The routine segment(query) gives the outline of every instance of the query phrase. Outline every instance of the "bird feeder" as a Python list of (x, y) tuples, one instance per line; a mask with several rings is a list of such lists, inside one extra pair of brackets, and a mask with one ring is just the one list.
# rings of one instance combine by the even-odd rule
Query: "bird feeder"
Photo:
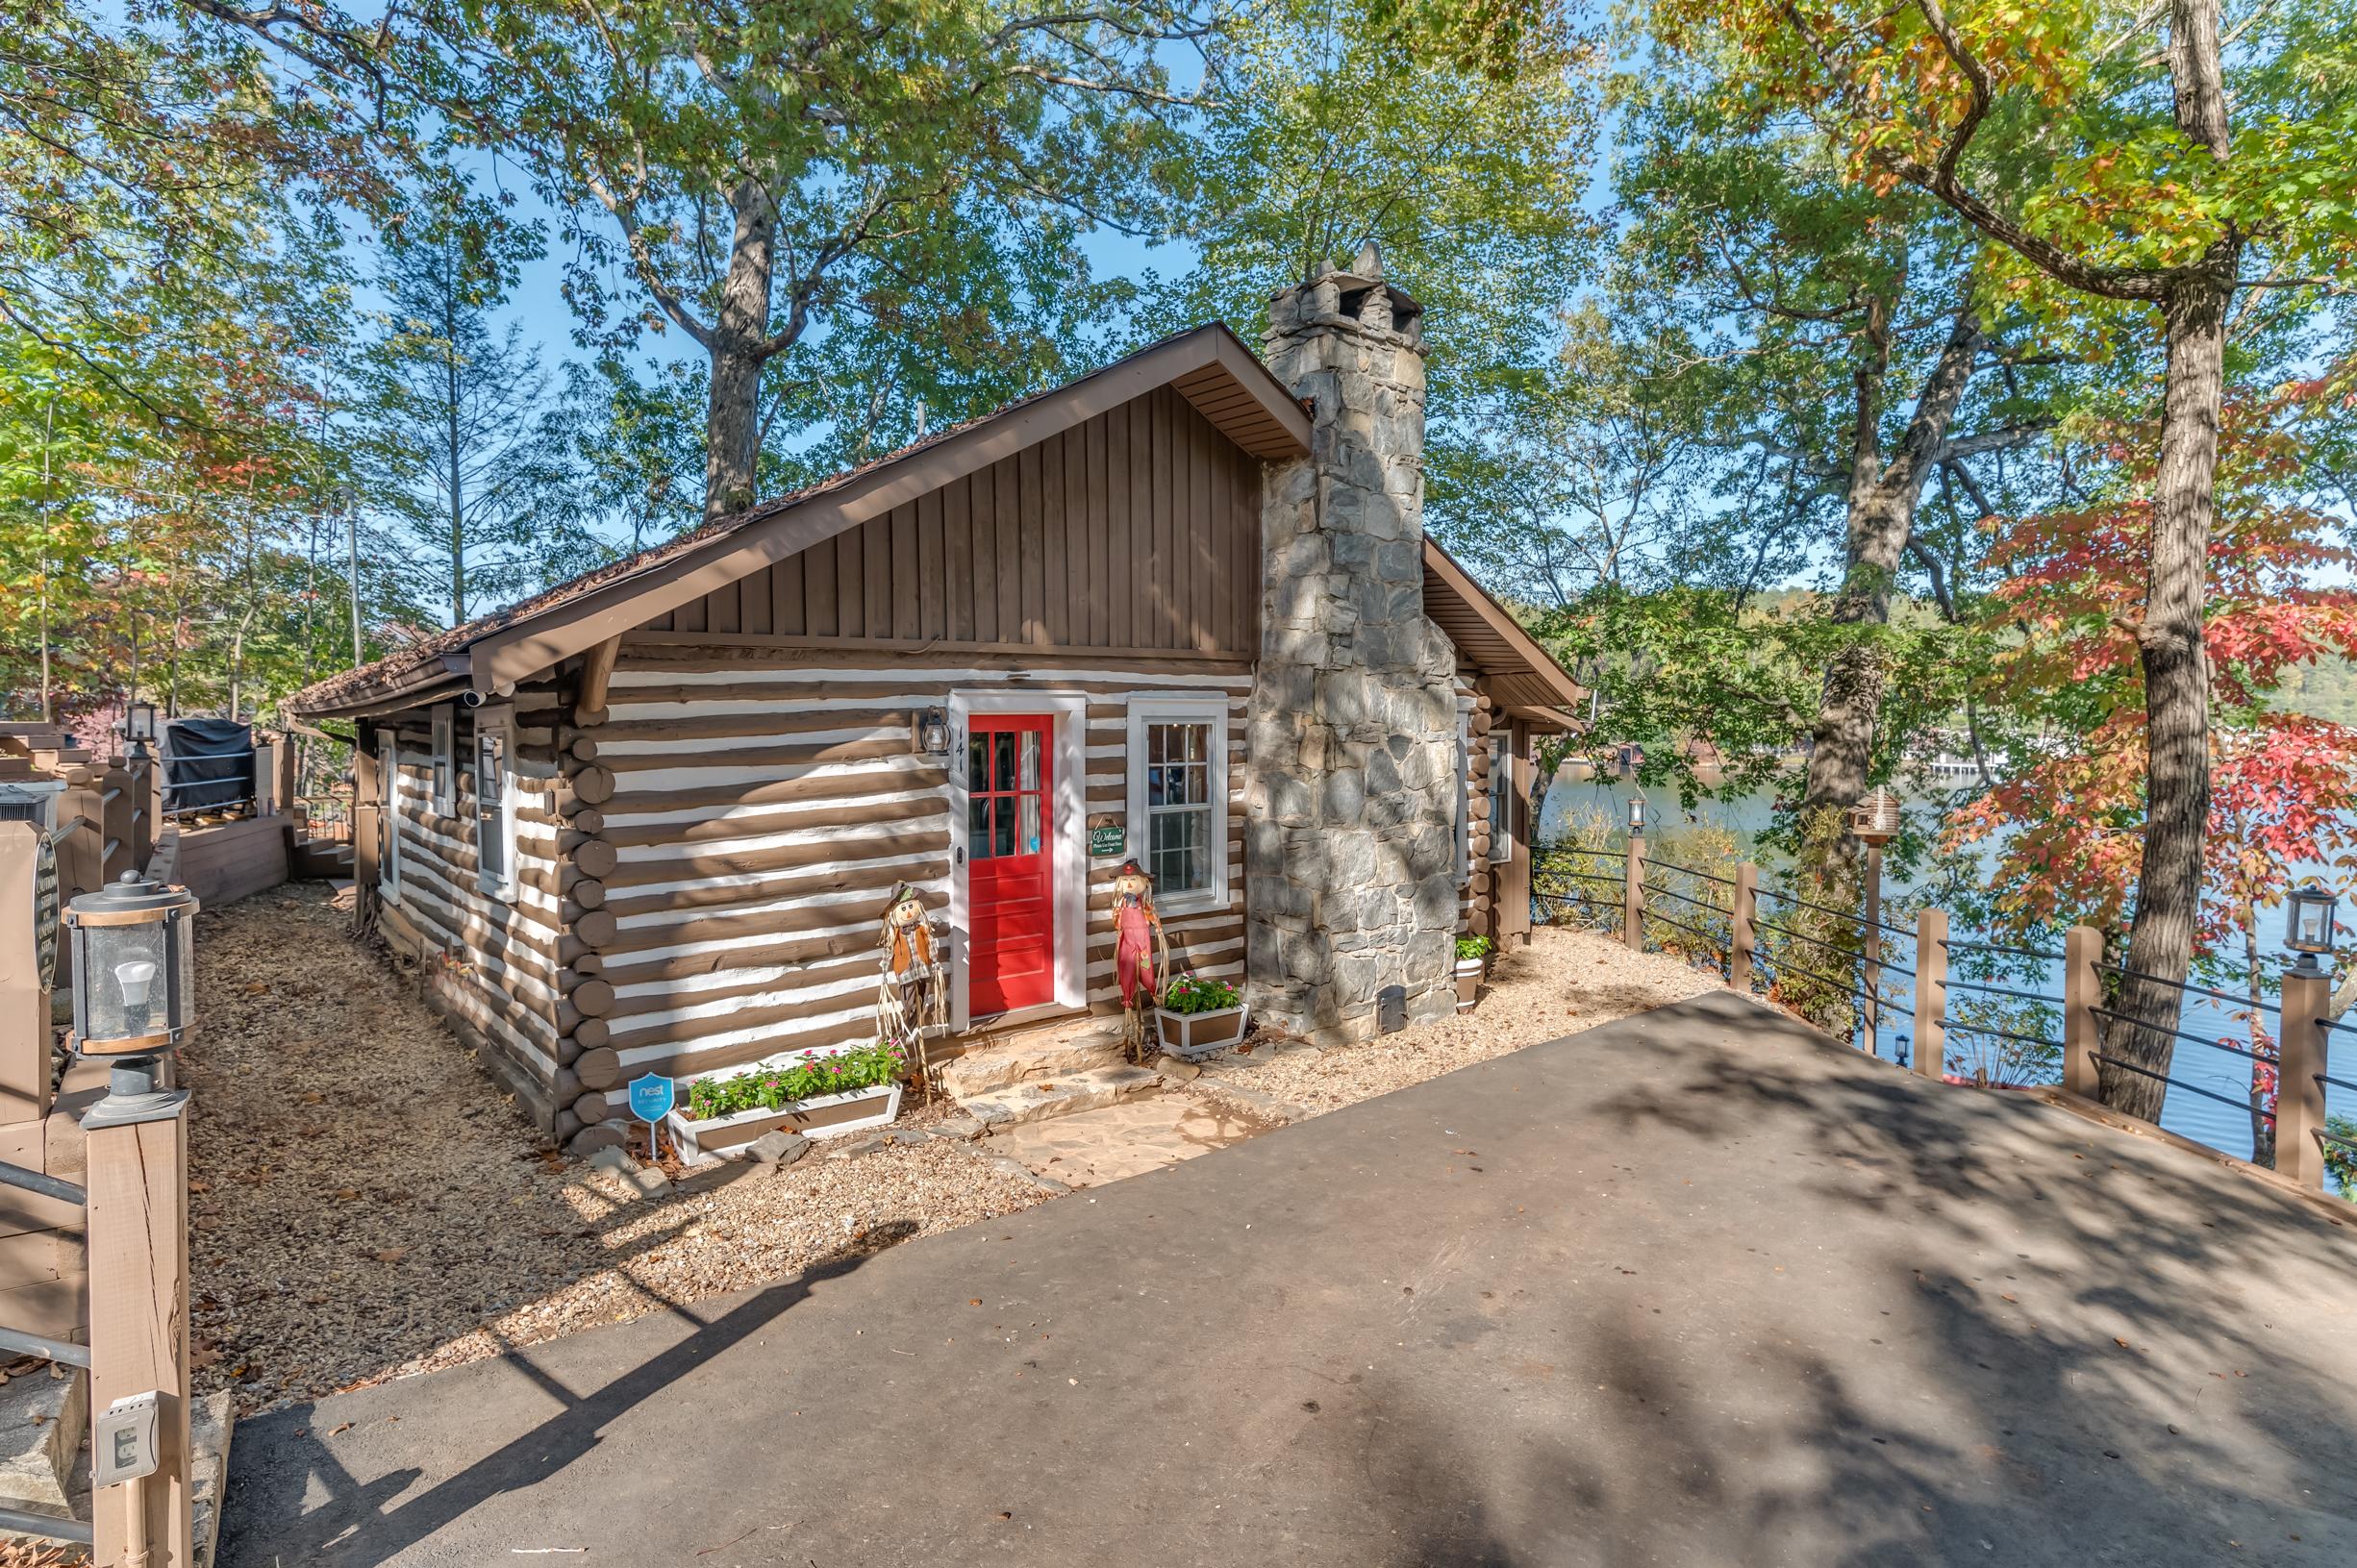
[(70, 933), (73, 981), (73, 1049), (85, 1056), (116, 1057), (154, 1056), (179, 1047), (193, 1020), (192, 930), (199, 901), (186, 888), (152, 882), (137, 871), (127, 871), (118, 882), (70, 901), (63, 918)]
[(1853, 834), (1868, 845), (1880, 849), (1897, 836), (1901, 826), (1901, 802), (1896, 794), (1885, 787), (1877, 786), (1849, 809), (1849, 826)]

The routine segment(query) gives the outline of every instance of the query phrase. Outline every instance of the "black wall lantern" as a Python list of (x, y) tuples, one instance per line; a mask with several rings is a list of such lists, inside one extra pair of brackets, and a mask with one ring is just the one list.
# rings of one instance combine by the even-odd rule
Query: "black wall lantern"
[(917, 750), (923, 755), (944, 759), (950, 752), (950, 738), (948, 719), (944, 709), (938, 706), (926, 709), (918, 719), (916, 730)]
[(2285, 947), (2301, 955), (2297, 968), (2304, 973), (2316, 973), (2318, 957), (2330, 955), (2333, 949), (2337, 897), (2313, 880), (2288, 894)]
[(163, 885), (130, 870), (116, 883), (71, 900), (63, 917), (70, 933), (73, 979), (73, 1048), (85, 1056), (149, 1057), (179, 1047), (193, 1020), (192, 930), (199, 901), (184, 887)]

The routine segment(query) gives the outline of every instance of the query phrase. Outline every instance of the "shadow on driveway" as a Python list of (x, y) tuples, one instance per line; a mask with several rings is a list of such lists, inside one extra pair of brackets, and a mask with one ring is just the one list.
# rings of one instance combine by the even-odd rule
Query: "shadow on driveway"
[(649, 1564), (1053, 1563), (1819, 1564), (2346, 1563), (2357, 1551), (2357, 1227), (2193, 1156), (2020, 1098), (1933, 1084), (1830, 1044), (1782, 1015), (1722, 992), (1498, 1058), (1176, 1167), (722, 1301), (263, 1418), (238, 1434), (225, 1565), (520, 1562), (516, 1549), (587, 1548), (528, 1560)]

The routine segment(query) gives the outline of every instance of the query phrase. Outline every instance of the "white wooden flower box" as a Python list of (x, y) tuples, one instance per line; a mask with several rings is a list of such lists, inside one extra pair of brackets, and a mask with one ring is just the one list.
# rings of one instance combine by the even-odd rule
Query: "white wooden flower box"
[(1247, 1030), (1248, 1004), (1240, 1004), (1235, 1007), (1193, 1013), (1182, 1013), (1160, 1008), (1155, 1009), (1158, 1033), (1164, 1051), (1182, 1059), (1194, 1059), (1241, 1043)]
[(897, 1083), (786, 1103), (775, 1108), (758, 1108), (718, 1117), (694, 1121), (676, 1108), (664, 1118), (682, 1159), (690, 1163), (728, 1156), (775, 1129), (792, 1132), (815, 1139), (863, 1131), (890, 1124), (896, 1119), (903, 1085)]

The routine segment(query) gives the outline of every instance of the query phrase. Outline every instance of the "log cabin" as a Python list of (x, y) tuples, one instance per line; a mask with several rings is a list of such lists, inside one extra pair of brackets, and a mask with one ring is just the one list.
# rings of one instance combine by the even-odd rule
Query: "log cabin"
[(1424, 386), (1420, 311), (1372, 252), (1274, 296), (1264, 359), (1216, 323), (1174, 336), (1073, 382), (613, 563), (306, 690), (298, 712), (355, 724), (359, 916), (422, 961), (431, 1000), (501, 1072), (546, 1132), (585, 1148), (638, 1075), (716, 1076), (874, 1036), (879, 921), (897, 884), (920, 889), (947, 937), (950, 1053), (1117, 1006), (1111, 878), (1132, 857), (1151, 871), (1176, 969), (1241, 984), (1259, 1021), (1321, 1039), (1351, 1039), (1452, 1010), (1455, 936), (1527, 941), (1533, 737), (1568, 728), (1583, 692), (1544, 649), (1422, 529)]

